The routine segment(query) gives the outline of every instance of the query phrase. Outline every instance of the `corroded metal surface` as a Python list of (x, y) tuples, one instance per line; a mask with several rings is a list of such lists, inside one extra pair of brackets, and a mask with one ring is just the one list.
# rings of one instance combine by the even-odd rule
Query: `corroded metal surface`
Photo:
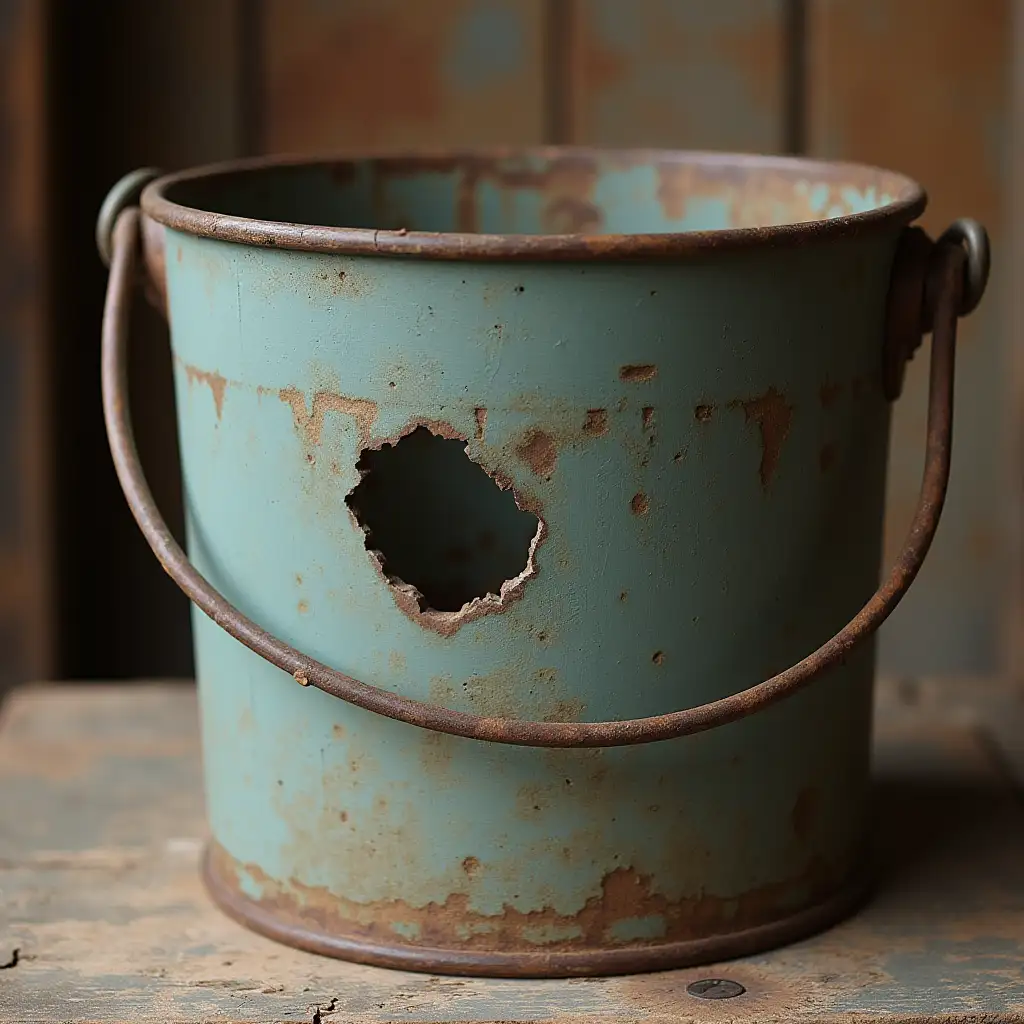
[[(881, 321), (898, 234), (923, 200), (916, 186), (886, 172), (765, 159), (561, 150), (243, 168), (154, 185), (146, 211), (161, 226), (190, 525), (191, 569), (154, 510), (133, 454), (124, 400), (124, 327), (117, 320), (138, 255), (137, 210), (119, 220), (104, 350), (105, 401), (116, 463), (151, 542), (211, 620), (195, 618), (213, 847), (209, 876), (220, 901), (269, 933), (350, 956), (438, 969), (528, 974), (651, 968), (743, 951), (818, 927), (847, 907), (860, 879), (873, 651), (862, 643), (916, 574), (938, 517), (947, 475), (955, 324), (964, 256), (955, 245), (936, 248), (934, 399), (921, 514), (894, 574), (873, 597), (889, 407), (881, 390)], [(532, 522), (517, 574), (430, 606), (450, 570), (509, 543), (507, 510)], [(163, 190), (212, 210), (161, 218)], [(446, 733), (410, 730), (369, 710)], [(301, 228), (304, 219), (356, 228)], [(834, 633), (814, 655), (780, 672)], [(606, 234), (543, 235), (582, 228)]]
[[(925, 195), (915, 181), (875, 167), (764, 156), (661, 151), (534, 147), (371, 157), (345, 161), (248, 160), (186, 171), (153, 182), (143, 193), (142, 208), (156, 223), (194, 235), (251, 245), (324, 253), (427, 256), (433, 259), (514, 260), (691, 259), (704, 250), (792, 244), (854, 236), (909, 222), (924, 209)], [(439, 231), (410, 228), (403, 184), (427, 174), (439, 177), (433, 214), (416, 211), (417, 216), (452, 218)], [(327, 191), (347, 226), (329, 226), (307, 216), (293, 197)], [(275, 207), (281, 212), (272, 219), (246, 213)], [(635, 228), (638, 216), (652, 224), (647, 230)]]
[[(319, 1008), (322, 1022), (450, 1021), (649, 1022), (844, 1022), (867, 1016), (882, 1022), (1024, 1021), (1024, 815), (1012, 779), (1024, 780), (1022, 709), (1000, 682), (902, 681), (879, 690), (876, 794), (878, 890), (867, 908), (837, 929), (787, 949), (708, 967), (633, 977), (568, 981), (458, 979), (383, 970), (311, 956), (273, 943), (236, 925), (210, 905), (198, 881), (198, 859), (205, 833), (194, 695), (189, 687), (59, 687), (21, 691), (9, 699), (0, 725), (0, 964), (18, 963), (0, 973), (0, 1018), (20, 1024), (226, 1021), (243, 1022), (311, 1021)], [(715, 1003), (690, 997), (686, 986), (708, 977), (729, 979), (746, 987), (744, 995)]]

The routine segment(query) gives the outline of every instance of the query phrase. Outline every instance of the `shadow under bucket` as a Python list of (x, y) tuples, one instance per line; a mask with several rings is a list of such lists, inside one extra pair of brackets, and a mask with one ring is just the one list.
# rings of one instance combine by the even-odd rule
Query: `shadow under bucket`
[[(791, 159), (663, 152), (540, 149), (226, 165), (165, 177), (138, 171), (114, 188), (101, 214), (97, 240), (112, 264), (104, 331), (104, 404), (115, 463), (129, 502), (156, 555), (203, 614), (193, 616), (211, 840), (204, 873), (214, 900), (245, 924), (291, 945), (356, 961), (417, 970), (504, 976), (607, 975), (703, 963), (766, 949), (832, 924), (863, 898), (874, 634), (914, 579), (938, 523), (948, 472), (956, 320), (978, 302), (987, 276), (987, 238), (974, 222), (958, 222), (937, 243), (910, 225), (926, 202), (917, 184), (885, 170)], [(141, 259), (150, 295), (170, 319), (188, 530), (188, 559), (164, 527), (136, 460), (125, 394), (126, 312)], [(921, 504), (897, 566), (878, 587), (889, 418), (907, 358), (933, 330), (931, 404)]]

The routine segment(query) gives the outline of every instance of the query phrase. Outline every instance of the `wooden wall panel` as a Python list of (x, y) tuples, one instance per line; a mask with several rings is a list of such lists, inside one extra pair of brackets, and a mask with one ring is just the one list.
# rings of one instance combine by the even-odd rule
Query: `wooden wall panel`
[[(158, 565), (131, 517), (114, 474), (101, 416), (99, 369), (99, 329), (107, 272), (99, 260), (91, 237), (97, 210), (107, 190), (124, 172), (143, 165), (174, 169), (241, 155), (241, 12), (255, 7), (251, 0), (106, 0), (103, 4), (53, 3), (51, 104), (53, 183), (50, 193), (54, 238), (52, 272), (55, 301), (52, 312), (55, 363), (51, 381), (54, 411), (55, 508), (57, 535), (55, 590), (59, 630), (57, 673), (63, 678), (130, 678), (187, 675), (192, 669), (188, 603)], [(181, 537), (182, 518), (170, 355), (165, 321), (143, 301), (137, 299), (132, 317), (130, 373), (136, 437), (153, 492), (173, 529)]]
[(569, 19), (568, 136), (574, 142), (761, 151), (778, 151), (786, 145), (786, 4), (781, 0), (641, 0), (573, 0)]
[(43, 0), (0, 0), (0, 688), (30, 677), (44, 677), (50, 669), (51, 620), (49, 598), (48, 441), (49, 413), (46, 392), (46, 256), (45, 70), (46, 22)]
[(520, 143), (540, 141), (543, 133), (543, 35), (545, 12), (542, 0), (433, 0), (417, 4), (404, 0), (347, 0), (343, 4), (312, 0), (265, 0), (263, 148), (269, 152), (315, 152), (357, 147), (395, 148), (476, 143)]
[[(981, 218), (992, 234), (996, 273), (983, 306), (962, 328), (957, 377), (957, 405), (952, 484), (939, 536), (917, 583), (882, 635), (882, 661), (889, 670), (923, 672), (987, 672), (1001, 667), (1008, 586), (1008, 518), (1021, 512), (1009, 499), (1009, 334), (1005, 306), (1010, 124), (1011, 12), (1008, 0), (808, 0), (808, 125), (810, 150), (815, 154), (878, 163), (906, 172), (924, 183), (932, 199), (923, 223), (931, 231), (941, 230), (957, 215)], [(923, 350), (911, 366), (905, 392), (896, 407), (890, 477), (887, 555), (890, 559), (901, 542), (917, 495), (925, 430), (927, 357)]]

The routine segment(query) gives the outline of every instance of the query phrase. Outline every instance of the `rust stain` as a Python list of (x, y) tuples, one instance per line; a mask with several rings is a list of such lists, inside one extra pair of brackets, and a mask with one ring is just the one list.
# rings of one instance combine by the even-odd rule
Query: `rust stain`
[(828, 409), (834, 406), (842, 391), (842, 384), (838, 382), (833, 382), (826, 380), (821, 386), (819, 390), (819, 396), (821, 405), (823, 409)]
[(472, 878), (480, 868), (480, 862), (478, 858), (474, 856), (466, 856), (462, 862), (462, 870), (468, 877)]
[(476, 424), (475, 437), (478, 440), (483, 440), (485, 435), (488, 411), (485, 407), (475, 407), (474, 414)]
[(620, 592), (619, 597), (619, 602), (625, 602), (628, 598), (628, 590), (623, 590), (625, 591)]
[(694, 414), (695, 420), (700, 423), (705, 423), (711, 420), (714, 412), (714, 406), (710, 404), (699, 404), (695, 407)]
[(642, 425), (644, 430), (649, 430), (653, 427), (655, 411), (653, 407), (645, 406), (642, 410)]
[(542, 718), (547, 722), (577, 722), (581, 720), (586, 708), (585, 702), (577, 699), (564, 699), (556, 702)]
[(593, 436), (604, 436), (608, 431), (608, 415), (606, 409), (588, 409), (586, 414), (582, 429), (583, 433)]
[(650, 506), (649, 500), (646, 494), (639, 492), (631, 499), (630, 505), (632, 513), (638, 516), (643, 516), (648, 514)]
[(523, 462), (527, 464), (536, 476), (547, 479), (554, 473), (557, 461), (557, 450), (552, 436), (546, 432), (538, 429), (531, 429), (515, 447), (515, 453)]
[(298, 602), (297, 609), (300, 614), (307, 614), (309, 611), (309, 602), (304, 599)]
[(833, 442), (827, 442), (821, 448), (819, 454), (819, 463), (822, 473), (826, 473), (832, 468), (835, 463), (837, 455), (837, 445)]
[(303, 392), (292, 386), (279, 390), (279, 398), (291, 406), (295, 427), (304, 433), (310, 445), (319, 445), (327, 412), (336, 412), (354, 418), (358, 428), (361, 447), (369, 446), (372, 428), (378, 416), (378, 405), (369, 399), (352, 398), (323, 391), (314, 393), (311, 411), (307, 412), (306, 399)]
[(648, 382), (654, 379), (657, 375), (658, 369), (656, 365), (652, 364), (628, 364), (620, 367), (619, 372), (619, 376), (622, 381), (633, 383)]
[(654, 664), (659, 666), (663, 664), (665, 660), (665, 656), (663, 652), (659, 650), (660, 651), (656, 651), (652, 657), (652, 661)]
[(335, 723), (332, 727), (333, 736), (338, 739), (343, 739), (346, 734), (346, 730), (341, 724)]
[[(549, 906), (525, 912), (507, 903), (495, 914), (484, 914), (474, 909), (468, 891), (454, 891), (443, 899), (416, 904), (400, 899), (360, 902), (318, 886), (310, 886), (295, 878), (280, 882), (270, 877), (257, 864), (237, 862), (215, 842), (210, 853), (217, 876), (240, 895), (240, 875), (247, 875), (261, 892), (256, 902), (276, 919), (332, 934), (391, 944), (471, 950), (494, 949), (544, 953), (559, 950), (610, 948), (665, 943), (735, 932), (762, 925), (794, 911), (793, 902), (811, 906), (835, 890), (839, 880), (819, 857), (810, 861), (797, 877), (731, 896), (711, 894), (671, 899), (657, 892), (652, 878), (626, 865), (606, 872), (577, 913), (563, 914)], [(620, 923), (651, 918), (660, 921), (662, 935), (648, 941), (622, 936), (617, 928)], [(543, 810), (542, 794), (523, 789), (517, 802), (524, 817)], [(465, 858), (454, 884), (472, 886), (475, 858)], [(468, 860), (472, 870), (464, 870)]]
[(228, 382), (224, 376), (216, 372), (203, 370), (189, 364), (182, 364), (189, 386), (197, 383), (209, 386), (212, 393), (218, 421), (222, 418), (225, 395)]
[(756, 423), (760, 432), (762, 448), (762, 455), (759, 472), (762, 488), (767, 489), (776, 471), (782, 447), (790, 431), (794, 407), (786, 402), (784, 397), (773, 385), (761, 396), (752, 399), (730, 403), (730, 407), (739, 407), (743, 409), (747, 423)]
[(800, 791), (794, 803), (790, 817), (793, 830), (800, 843), (806, 844), (812, 836), (818, 818), (820, 801), (819, 794), (816, 788), (812, 786), (807, 786)]

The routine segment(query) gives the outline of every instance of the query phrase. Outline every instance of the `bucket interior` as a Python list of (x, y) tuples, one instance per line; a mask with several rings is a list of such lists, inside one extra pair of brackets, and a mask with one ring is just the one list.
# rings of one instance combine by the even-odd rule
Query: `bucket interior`
[(543, 150), (518, 154), (385, 157), (236, 168), (177, 179), (166, 187), (165, 198), (182, 206), (234, 217), (331, 227), (416, 232), (506, 234), (651, 234), (767, 227), (863, 214), (916, 196), (918, 187), (905, 177), (875, 168), (783, 158), (635, 151)]

